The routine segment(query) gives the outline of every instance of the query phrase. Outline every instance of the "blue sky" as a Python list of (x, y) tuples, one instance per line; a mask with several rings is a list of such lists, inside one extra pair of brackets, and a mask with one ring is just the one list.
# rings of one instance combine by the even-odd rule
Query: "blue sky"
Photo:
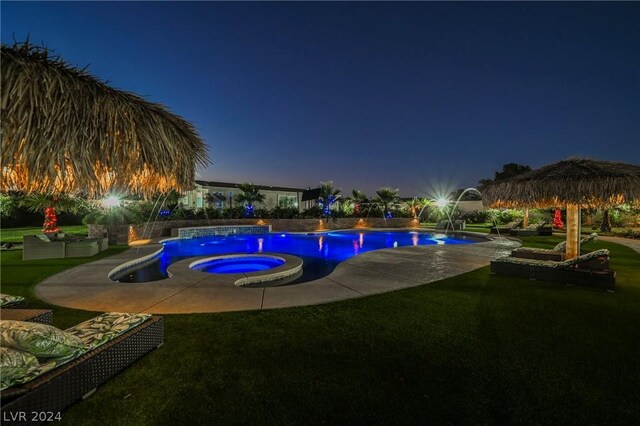
[(60, 55), (116, 87), (141, 94), (193, 122), (210, 148), (213, 166), (200, 172), (200, 178), (221, 181), (253, 181), (261, 184), (306, 187), (331, 179), (346, 192), (356, 187), (370, 194), (379, 186), (399, 188), (403, 196), (430, 195), (437, 191), (472, 186), (510, 161), (537, 167), (572, 156), (640, 163), (640, 3), (351, 3), (85, 2), (1, 2), (2, 43), (22, 42), (29, 34), (32, 42), (43, 43)]

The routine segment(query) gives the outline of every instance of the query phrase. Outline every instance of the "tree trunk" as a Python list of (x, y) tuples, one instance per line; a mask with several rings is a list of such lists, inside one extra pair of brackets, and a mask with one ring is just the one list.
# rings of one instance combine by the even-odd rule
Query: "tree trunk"
[(600, 230), (603, 232), (611, 232), (612, 228), (610, 217), (608, 208), (604, 212), (602, 222), (600, 226)]

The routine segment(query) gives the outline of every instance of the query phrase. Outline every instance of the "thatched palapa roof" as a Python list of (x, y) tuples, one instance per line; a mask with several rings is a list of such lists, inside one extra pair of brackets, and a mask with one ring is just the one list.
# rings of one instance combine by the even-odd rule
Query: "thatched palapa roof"
[(193, 187), (196, 166), (209, 164), (206, 147), (192, 125), (160, 104), (147, 101), (137, 95), (112, 88), (89, 74), (49, 55), (47, 51), (25, 43), (11, 47), (1, 46), (1, 103), (2, 179), (0, 190), (16, 190), (28, 193), (82, 193), (92, 196), (100, 196), (112, 190), (147, 195), (174, 189), (182, 191)]
[(624, 203), (633, 203), (640, 200), (640, 166), (623, 163), (573, 158), (539, 168), (515, 177), (495, 182), (487, 186), (483, 192), (483, 202), (487, 205), (499, 208), (520, 208), (525, 207), (540, 208), (563, 207), (573, 203), (583, 208), (607, 207)]

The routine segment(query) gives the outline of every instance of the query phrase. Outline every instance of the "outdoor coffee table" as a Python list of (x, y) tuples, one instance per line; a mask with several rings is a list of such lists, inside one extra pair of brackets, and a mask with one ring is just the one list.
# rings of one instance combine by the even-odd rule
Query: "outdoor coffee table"
[(38, 323), (52, 325), (52, 310), (40, 309), (2, 309), (0, 312), (0, 319), (5, 320), (12, 320), (34, 322)]

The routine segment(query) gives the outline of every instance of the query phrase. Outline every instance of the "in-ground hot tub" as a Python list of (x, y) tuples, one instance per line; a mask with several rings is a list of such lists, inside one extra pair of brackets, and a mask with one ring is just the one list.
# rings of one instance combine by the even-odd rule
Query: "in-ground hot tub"
[(230, 277), (237, 278), (235, 285), (246, 287), (257, 287), (285, 285), (300, 277), (302, 270), (303, 260), (295, 256), (283, 254), (232, 254), (226, 255), (209, 257), (197, 260), (189, 264), (189, 270), (213, 274), (224, 274)]
[(273, 256), (259, 256), (251, 255), (249, 256), (223, 257), (206, 260), (202, 262), (198, 262), (195, 266), (191, 266), (192, 268), (203, 272), (221, 274), (232, 274), (254, 272), (267, 270), (275, 268), (284, 264), (285, 260), (281, 258)]

